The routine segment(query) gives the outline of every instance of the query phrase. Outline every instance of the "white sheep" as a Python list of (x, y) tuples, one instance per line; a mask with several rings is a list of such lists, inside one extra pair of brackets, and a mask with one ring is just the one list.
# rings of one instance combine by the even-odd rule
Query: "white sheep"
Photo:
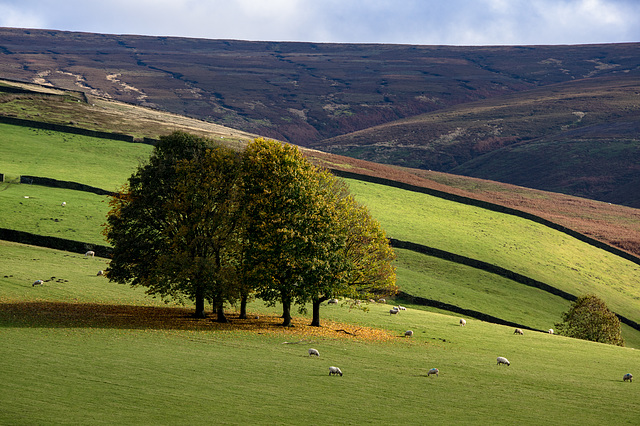
[(497, 365), (506, 364), (508, 366), (510, 366), (510, 363), (507, 358), (503, 357), (497, 357)]
[(623, 381), (627, 381), (632, 382), (633, 375), (630, 373), (628, 373), (623, 376)]
[(386, 299), (382, 298), (381, 298), (377, 301), (380, 303), (386, 303)]
[(66, 205), (66, 202), (62, 202), (61, 205), (63, 207), (67, 206)]
[(404, 312), (406, 309), (406, 307), (400, 306), (399, 304), (398, 308), (399, 310), (403, 310)]
[(406, 332), (405, 330), (404, 336), (411, 337), (412, 337), (414, 333), (413, 332), (412, 330), (407, 330)]
[(554, 330), (553, 329), (549, 329), (548, 332), (550, 334), (554, 334)]
[(34, 282), (33, 282), (32, 286), (41, 285), (45, 282), (44, 281), (40, 279), (39, 279)]
[(102, 276), (104, 275), (104, 271), (103, 270), (99, 270), (97, 274), (97, 276)]
[(462, 326), (465, 326), (466, 324), (466, 320), (464, 319), (460, 319), (459, 323), (461, 327)]
[(428, 377), (433, 374), (435, 374), (438, 378), (439, 376), (439, 369), (437, 368), (432, 368), (428, 371), (427, 375)]
[(516, 328), (514, 332), (514, 334), (524, 335), (522, 334), (524, 334), (522, 329), (518, 328)]
[(95, 256), (95, 252), (90, 250), (85, 253), (85, 257), (93, 257)]
[(318, 357), (320, 356), (318, 350), (313, 348), (311, 348), (308, 350), (309, 356), (310, 356), (314, 355)]
[(338, 300), (334, 298), (335, 299), (330, 299), (328, 302), (328, 304), (338, 304)]
[(396, 314), (400, 311), (396, 309), (392, 309), (389, 311), (390, 315), (395, 314)]
[(339, 367), (331, 366), (329, 369), (329, 375), (338, 375), (343, 376), (343, 374)]

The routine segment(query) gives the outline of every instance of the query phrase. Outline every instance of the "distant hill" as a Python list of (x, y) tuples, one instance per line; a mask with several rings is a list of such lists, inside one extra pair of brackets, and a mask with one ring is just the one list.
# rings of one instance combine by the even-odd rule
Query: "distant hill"
[(636, 207), (640, 206), (640, 79), (637, 75), (629, 73), (555, 84), (497, 98), (471, 102), (321, 141), (310, 145), (337, 154), (354, 156), (371, 161), (453, 173)]
[(566, 46), (505, 46), (485, 47), (265, 42), (99, 34), (7, 28), (0, 28), (0, 77), (81, 91), (89, 98), (99, 96), (179, 114), (321, 150), (377, 162), (463, 174), (640, 207), (637, 194), (637, 131), (640, 106), (640, 43)]

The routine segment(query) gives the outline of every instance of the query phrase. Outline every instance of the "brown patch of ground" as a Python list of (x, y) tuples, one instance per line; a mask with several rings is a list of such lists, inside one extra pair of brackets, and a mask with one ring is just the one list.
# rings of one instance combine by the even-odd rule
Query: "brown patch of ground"
[(300, 318), (293, 318), (294, 327), (281, 327), (282, 319), (274, 315), (249, 315), (249, 319), (240, 319), (237, 313), (226, 314), (230, 323), (218, 323), (212, 318), (199, 319), (193, 317), (193, 310), (188, 308), (120, 305), (107, 305), (87, 303), (73, 303), (38, 301), (30, 302), (8, 302), (0, 303), (0, 322), (17, 327), (43, 327), (54, 328), (75, 327), (98, 328), (171, 330), (216, 331), (239, 331), (278, 335), (288, 339), (293, 343), (310, 338), (344, 338), (371, 341), (388, 341), (399, 337), (385, 330), (329, 321), (322, 321), (322, 327), (312, 327), (308, 325), (310, 319)]

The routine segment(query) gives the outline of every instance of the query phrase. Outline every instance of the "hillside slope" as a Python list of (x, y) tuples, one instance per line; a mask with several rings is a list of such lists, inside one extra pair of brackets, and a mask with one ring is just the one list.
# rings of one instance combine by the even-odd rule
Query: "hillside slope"
[(469, 103), (332, 138), (312, 145), (339, 154), (353, 156), (371, 161), (453, 173), (568, 194), (636, 207), (640, 207), (640, 171), (637, 166), (640, 155), (640, 78), (631, 74), (613, 76), (575, 81), (547, 86), (502, 97)]
[(494, 98), (546, 85), (601, 76), (638, 75), (639, 43), (570, 46), (505, 46), (485, 47), (267, 42), (117, 35), (7, 28), (0, 28), (0, 76), (81, 91), (202, 119), (302, 145), (395, 120), (476, 100)]

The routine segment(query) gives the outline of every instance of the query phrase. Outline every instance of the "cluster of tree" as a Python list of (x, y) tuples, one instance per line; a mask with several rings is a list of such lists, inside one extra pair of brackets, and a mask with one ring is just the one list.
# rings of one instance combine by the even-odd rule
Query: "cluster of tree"
[(345, 184), (325, 170), (311, 164), (296, 147), (260, 138), (252, 141), (242, 153), (188, 133), (177, 132), (160, 139), (147, 164), (140, 166), (117, 195), (112, 198), (104, 234), (113, 247), (113, 256), (106, 273), (110, 281), (146, 287), (147, 293), (164, 299), (195, 302), (196, 316), (205, 317), (205, 301), (211, 302), (219, 321), (225, 321), (224, 305), (240, 303), (240, 317), (245, 317), (248, 297), (259, 297), (269, 304), (283, 303), (283, 326), (291, 325), (291, 308), (296, 304), (302, 311), (309, 302), (313, 307), (312, 325), (320, 326), (320, 303), (331, 298), (342, 297), (359, 300), (396, 292), (394, 254), (384, 232), (365, 207), (355, 201)]
[(588, 294), (579, 297), (573, 302), (569, 310), (562, 314), (562, 322), (555, 324), (557, 333), (565, 336), (621, 346), (624, 346), (624, 341), (621, 335), (621, 328), (620, 321), (617, 316), (613, 312), (609, 310), (604, 301), (592, 294)]

